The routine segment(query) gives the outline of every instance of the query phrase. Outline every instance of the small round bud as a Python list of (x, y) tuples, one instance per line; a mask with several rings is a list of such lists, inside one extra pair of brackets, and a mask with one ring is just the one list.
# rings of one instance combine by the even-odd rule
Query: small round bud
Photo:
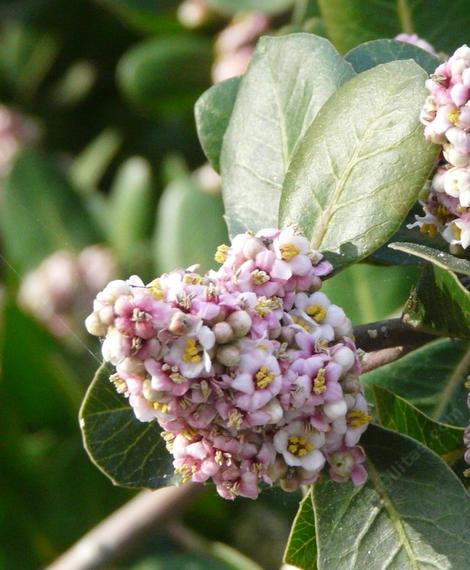
[(353, 334), (353, 329), (351, 321), (346, 317), (345, 317), (342, 323), (334, 327), (335, 333), (336, 338), (340, 339), (346, 337), (352, 338)]
[(286, 492), (293, 492), (298, 490), (301, 484), (299, 479), (297, 477), (293, 476), (289, 476), (290, 472), (290, 470), (287, 474), (287, 477), (280, 479), (279, 483), (282, 490)]
[(278, 399), (274, 398), (260, 410), (266, 413), (271, 417), (270, 423), (276, 424), (282, 419), (284, 411)]
[(269, 338), (272, 339), (277, 339), (280, 335), (282, 331), (282, 328), (280, 324), (276, 326), (269, 330)]
[(354, 466), (354, 462), (353, 458), (351, 454), (347, 452), (337, 452), (332, 455), (330, 459), (330, 463), (336, 473), (341, 477), (349, 477)]
[(223, 346), (218, 349), (216, 354), (216, 358), (219, 362), (225, 366), (230, 367), (236, 366), (240, 361), (240, 352), (239, 348), (235, 345), (232, 344), (230, 345)]
[(246, 242), (243, 248), (243, 254), (245, 258), (250, 259), (254, 259), (258, 253), (265, 250), (266, 248), (263, 242), (260, 238), (253, 237)]
[(343, 387), (343, 393), (356, 395), (360, 390), (360, 384), (358, 378), (354, 376), (348, 375), (341, 383), (342, 389)]
[(102, 302), (113, 303), (121, 296), (131, 294), (131, 288), (128, 283), (122, 280), (113, 280), (108, 284), (102, 292), (98, 294), (97, 298)]
[(89, 333), (95, 336), (102, 337), (106, 335), (108, 327), (105, 323), (101, 322), (101, 321), (96, 313), (92, 313), (86, 318), (85, 323), (86, 328)]
[(231, 327), (236, 338), (240, 338), (246, 335), (250, 331), (252, 323), (251, 318), (246, 311), (236, 311), (227, 317), (227, 322)]
[(284, 477), (287, 471), (288, 467), (284, 460), (282, 456), (277, 455), (274, 462), (268, 466), (268, 475), (274, 482), (282, 477)]
[(286, 343), (290, 345), (294, 342), (297, 331), (292, 328), (286, 326), (282, 328), (281, 334), (279, 340)]
[(192, 325), (189, 316), (179, 310), (178, 312), (174, 313), (171, 318), (168, 330), (175, 335), (180, 336), (188, 333)]
[(214, 335), (217, 343), (220, 344), (225, 344), (233, 340), (233, 331), (231, 327), (228, 322), (217, 322), (213, 328)]
[(344, 373), (351, 369), (354, 364), (355, 360), (355, 356), (353, 351), (349, 347), (343, 346), (334, 352), (333, 361), (342, 366)]
[(340, 418), (345, 416), (347, 412), (347, 403), (343, 400), (339, 400), (334, 402), (328, 402), (324, 404), (324, 413), (333, 421)]
[(98, 316), (99, 320), (107, 325), (112, 325), (114, 321), (114, 310), (112, 306), (105, 306), (98, 311)]
[(143, 362), (136, 358), (128, 357), (118, 364), (117, 368), (120, 373), (128, 374), (132, 375), (141, 376), (145, 375), (145, 367)]

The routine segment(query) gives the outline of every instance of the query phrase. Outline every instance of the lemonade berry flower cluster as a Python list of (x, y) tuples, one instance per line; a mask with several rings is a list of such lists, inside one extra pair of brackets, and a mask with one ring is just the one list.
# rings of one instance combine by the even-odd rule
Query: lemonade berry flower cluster
[(139, 421), (158, 421), (175, 469), (183, 481), (202, 482), (212, 480), (221, 496), (229, 500), (239, 496), (256, 498), (262, 486), (278, 483), (286, 490), (296, 490), (300, 485), (313, 483), (324, 469), (336, 481), (351, 481), (358, 486), (366, 480), (365, 455), (358, 443), (370, 420), (367, 404), (359, 381), (360, 365), (350, 322), (341, 308), (335, 305), (320, 291), (322, 278), (332, 272), (332, 266), (317, 252), (311, 251), (307, 240), (290, 229), (270, 230), (237, 235), (230, 246), (220, 245), (215, 256), (221, 267), (204, 275), (198, 273), (195, 266), (165, 274), (146, 285), (136, 276), (124, 281), (112, 281), (96, 297), (93, 313), (87, 318), (86, 325), (90, 333), (103, 338), (102, 350), (103, 358), (117, 368), (111, 379), (118, 392), (126, 395)]
[(421, 232), (433, 237), (439, 234), (450, 244), (451, 250), (457, 252), (467, 249), (470, 245), (470, 47), (463, 45), (447, 61), (438, 66), (426, 83), (429, 93), (421, 113), (421, 121), (425, 126), (425, 137), (431, 142), (441, 145), (442, 151), (437, 168), (429, 185), (422, 193), (421, 200), (425, 216), (416, 216), (416, 222), (408, 227), (418, 226)]

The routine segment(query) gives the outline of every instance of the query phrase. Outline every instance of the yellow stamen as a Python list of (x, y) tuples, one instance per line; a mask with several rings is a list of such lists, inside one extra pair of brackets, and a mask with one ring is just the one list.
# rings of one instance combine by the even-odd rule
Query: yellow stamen
[(273, 310), (282, 308), (282, 302), (280, 298), (275, 296), (270, 298), (263, 296), (258, 299), (255, 308), (255, 310), (259, 316), (264, 317), (266, 316)]
[(289, 261), (300, 253), (300, 251), (294, 244), (290, 243), (283, 245), (279, 247), (281, 254), (281, 259), (285, 261)]
[(459, 240), (461, 239), (461, 230), (454, 222), (451, 226), (451, 231), (454, 238), (454, 239)]
[(437, 227), (435, 224), (425, 223), (427, 224), (422, 224), (419, 229), (420, 233), (421, 233), (430, 237), (431, 238), (435, 238), (437, 235)]
[(180, 432), (182, 436), (189, 440), (193, 439), (197, 434), (196, 430), (195, 430), (191, 428), (185, 428)]
[(239, 429), (241, 426), (243, 417), (239, 411), (235, 409), (231, 409), (228, 415), (228, 426), (234, 428)]
[(202, 359), (200, 355), (200, 349), (195, 339), (186, 339), (186, 347), (182, 358), (184, 362), (199, 363)]
[(119, 394), (124, 394), (127, 390), (127, 386), (125, 381), (117, 374), (112, 374), (109, 379), (113, 384), (116, 390)]
[(157, 278), (150, 283), (148, 287), (150, 293), (155, 300), (160, 300), (164, 299), (164, 293), (162, 289), (161, 288), (161, 283), (159, 278)]
[(317, 304), (313, 304), (308, 307), (307, 306), (306, 312), (314, 321), (318, 323), (323, 321), (326, 317), (327, 312), (325, 308), (320, 305)]
[(314, 445), (305, 438), (296, 436), (290, 436), (288, 440), (287, 450), (294, 455), (298, 457), (302, 457), (306, 455), (314, 449)]
[(449, 112), (448, 115), (448, 119), (451, 124), (455, 126), (457, 124), (459, 117), (459, 111), (458, 109), (454, 109), (454, 110)]
[(193, 285), (199, 285), (204, 283), (204, 279), (202, 276), (192, 273), (188, 273), (183, 276), (183, 283)]
[(221, 264), (225, 262), (229, 250), (229, 246), (225, 244), (220, 244), (222, 245), (219, 245), (214, 256), (214, 258), (216, 262)]
[(169, 408), (168, 404), (164, 403), (160, 403), (160, 402), (155, 401), (150, 403), (153, 409), (162, 413), (165, 414), (168, 412)]
[(270, 280), (270, 278), (268, 274), (264, 271), (260, 270), (255, 270), (251, 273), (250, 278), (251, 282), (256, 285), (261, 285), (265, 283)]
[(275, 374), (269, 370), (267, 366), (262, 366), (256, 374), (255, 376), (256, 380), (256, 386), (260, 389), (264, 389), (272, 383), (275, 377)]
[(353, 428), (358, 428), (370, 422), (372, 418), (361, 410), (357, 409), (353, 409), (348, 412), (346, 417), (348, 425)]
[(438, 218), (441, 223), (444, 223), (446, 219), (449, 215), (449, 211), (448, 208), (442, 205), (440, 205), (435, 208), (433, 212), (437, 218)]
[(316, 378), (315, 376), (313, 387), (313, 391), (316, 395), (320, 395), (324, 393), (326, 391), (327, 387), (326, 388), (325, 370), (326, 369), (322, 368), (318, 371)]
[(293, 322), (301, 327), (307, 332), (311, 332), (312, 328), (305, 320), (300, 317), (296, 315), (292, 315), (292, 318)]

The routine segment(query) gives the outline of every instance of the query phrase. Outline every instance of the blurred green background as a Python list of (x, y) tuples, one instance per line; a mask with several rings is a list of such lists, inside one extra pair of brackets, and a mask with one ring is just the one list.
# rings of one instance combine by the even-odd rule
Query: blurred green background
[[(215, 82), (243, 73), (258, 37), (264, 33), (311, 32), (325, 34), (322, 16), (314, 0), (184, 0), (4, 0), (0, 1), (0, 278), (1, 371), (0, 568), (26, 570), (45, 566), (100, 521), (134, 495), (133, 491), (116, 488), (92, 465), (82, 447), (77, 415), (81, 400), (99, 362), (100, 345), (87, 336), (83, 323), (95, 295), (110, 279), (137, 273), (146, 281), (163, 271), (200, 262), (205, 270), (212, 265), (215, 246), (227, 240), (218, 175), (207, 165), (197, 138), (193, 113), (194, 101)], [(258, 501), (238, 500), (233, 504), (222, 501), (209, 486), (184, 514), (184, 527), (209, 539), (227, 543), (256, 560), (264, 569), (278, 568), (299, 497), (269, 489)], [(346, 307), (354, 323), (372, 321), (396, 313), (406, 298), (415, 278), (414, 268), (359, 264), (324, 286), (334, 301)], [(193, 551), (164, 528), (116, 567), (144, 570), (163, 569), (234, 568), (233, 562), (217, 560)], [(389, 30), (370, 31), (371, 38), (401, 32), (399, 21)]]

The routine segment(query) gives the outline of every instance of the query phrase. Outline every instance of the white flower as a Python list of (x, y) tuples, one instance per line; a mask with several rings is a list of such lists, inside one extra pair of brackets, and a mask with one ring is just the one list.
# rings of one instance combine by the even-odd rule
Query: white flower
[(214, 347), (215, 341), (215, 336), (212, 330), (206, 326), (202, 326), (202, 320), (200, 326), (195, 329), (194, 334), (178, 339), (173, 345), (166, 359), (169, 363), (177, 366), (184, 377), (189, 378), (195, 378), (201, 375), (205, 371), (206, 373), (210, 372), (212, 364), (209, 351)]
[(444, 186), (445, 192), (451, 196), (459, 198), (460, 204), (464, 207), (470, 207), (470, 168), (466, 168), (453, 168), (446, 172), (444, 179)]
[(455, 245), (461, 245), (465, 249), (470, 246), (470, 221), (465, 221), (462, 219), (457, 219), (448, 223), (442, 233), (442, 235), (450, 244)]
[(116, 365), (127, 356), (127, 352), (128, 340), (118, 330), (113, 327), (110, 327), (101, 348), (104, 360), (113, 364)]
[(325, 462), (325, 458), (319, 449), (323, 446), (325, 439), (324, 434), (315, 430), (310, 431), (306, 431), (303, 421), (297, 421), (278, 431), (274, 437), (274, 446), (277, 452), (282, 454), (287, 465), (295, 467), (302, 467), (309, 472), (321, 470)]
[(319, 328), (321, 332), (321, 337), (329, 341), (333, 340), (340, 337), (352, 335), (352, 326), (350, 321), (346, 316), (343, 309), (333, 304), (323, 292), (316, 292), (309, 296), (305, 293), (298, 293), (295, 298), (295, 306), (299, 311), (301, 317), (305, 324), (310, 325), (310, 332), (314, 332), (315, 328)]

